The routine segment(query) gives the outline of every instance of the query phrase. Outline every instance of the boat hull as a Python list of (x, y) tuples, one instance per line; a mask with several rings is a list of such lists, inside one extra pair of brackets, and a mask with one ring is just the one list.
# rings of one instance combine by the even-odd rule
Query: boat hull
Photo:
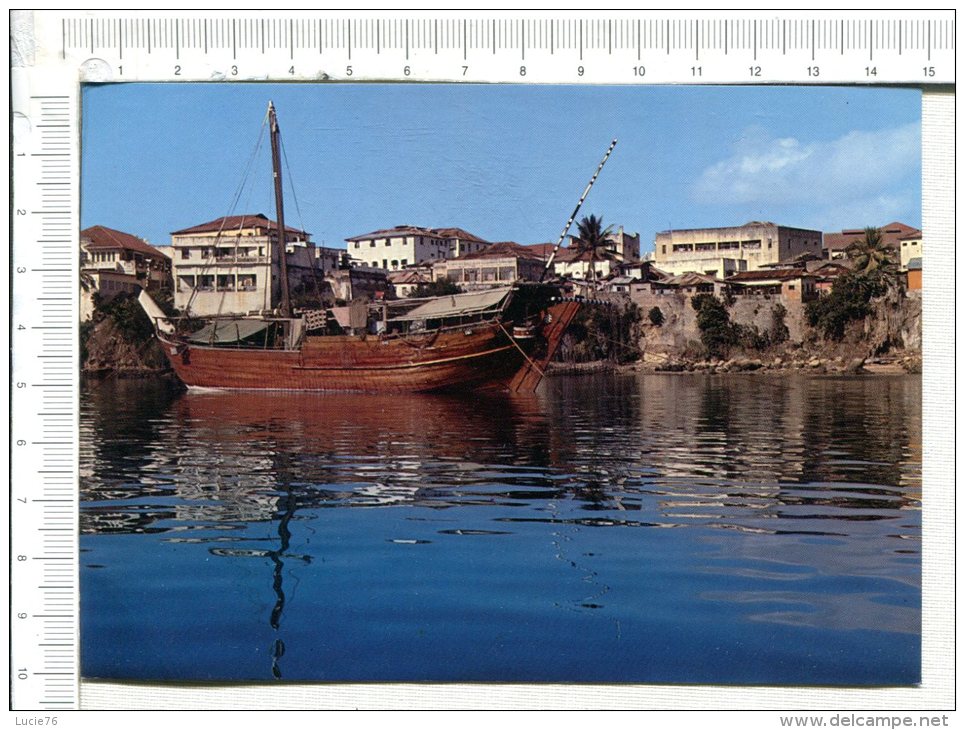
[(308, 337), (299, 350), (280, 350), (200, 346), (161, 339), (168, 359), (180, 379), (189, 387), (272, 390), (326, 391), (421, 392), (506, 383), (526, 361), (526, 346), (511, 339), (498, 322), (460, 330), (438, 333), (431, 337), (412, 339), (347, 336)]

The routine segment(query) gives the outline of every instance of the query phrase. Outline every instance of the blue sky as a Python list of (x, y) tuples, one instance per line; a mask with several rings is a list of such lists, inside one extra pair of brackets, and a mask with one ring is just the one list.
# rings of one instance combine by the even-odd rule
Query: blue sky
[(756, 219), (829, 231), (897, 221), (921, 227), (920, 93), (916, 90), (848, 87), (697, 87), (363, 84), (220, 84), (123, 84), (84, 87), (81, 226), (106, 225), (167, 245), (170, 232), (229, 214), (262, 212), (274, 216), (267, 137), (253, 158), (269, 98), (277, 107), (287, 160), (286, 223), (309, 230), (317, 243), (343, 248), (345, 238), (393, 225), (460, 226), (490, 241), (554, 242), (612, 138), (620, 141), (581, 211), (641, 234), (644, 251), (650, 249), (656, 230), (733, 225)]

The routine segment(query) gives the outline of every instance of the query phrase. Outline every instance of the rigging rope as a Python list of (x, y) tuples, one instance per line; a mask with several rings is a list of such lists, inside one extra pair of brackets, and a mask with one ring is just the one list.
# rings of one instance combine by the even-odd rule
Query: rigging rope
[[(222, 237), (227, 220), (236, 209), (239, 201), (248, 183), (254, 162), (263, 145), (268, 119), (267, 112), (261, 126), (256, 144), (245, 166), (241, 180), (232, 198), (228, 213), (222, 217), (220, 227), (214, 239), (214, 247), (216, 252), (218, 243)], [(191, 294), (185, 308), (185, 315), (188, 315), (199, 290), (198, 282), (196, 281)], [(199, 277), (205, 274), (210, 267), (214, 265), (216, 257), (213, 257), (212, 262), (203, 267), (198, 275)], [(235, 248), (235, 255), (237, 258), (237, 243), (240, 235), (236, 237)], [(252, 190), (249, 186), (249, 192), (248, 201), (251, 199)], [(242, 228), (244, 224), (244, 217), (241, 222)], [(221, 307), (219, 303), (219, 314)]]

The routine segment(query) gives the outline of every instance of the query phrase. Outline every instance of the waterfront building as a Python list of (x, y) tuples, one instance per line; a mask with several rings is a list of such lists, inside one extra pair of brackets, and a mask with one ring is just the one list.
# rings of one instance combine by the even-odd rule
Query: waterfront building
[[(220, 218), (172, 233), (175, 308), (196, 315), (243, 313), (268, 309), (270, 300), (278, 301), (280, 294), (277, 224), (262, 214), (247, 214)], [(317, 299), (337, 295), (325, 278), (342, 267), (345, 251), (316, 246), (310, 241), (310, 233), (286, 226), (286, 260), (291, 291), (315, 292)]]
[(93, 314), (95, 294), (103, 301), (107, 301), (122, 293), (135, 294), (145, 288), (155, 292), (166, 292), (171, 290), (171, 261), (169, 257), (142, 239), (128, 233), (102, 226), (96, 225), (80, 231), (81, 320), (89, 320)]
[(545, 259), (536, 249), (510, 241), (488, 244), (484, 249), (455, 258), (438, 261), (432, 266), (434, 280), (448, 279), (458, 285), (465, 291), (470, 291), (508, 285), (516, 281), (538, 281), (545, 268)]
[(806, 302), (818, 297), (816, 282), (817, 277), (805, 268), (800, 268), (774, 268), (740, 272), (729, 277), (725, 280), (730, 293), (736, 296), (763, 296), (772, 297), (781, 296), (789, 302)]
[(723, 277), (746, 271), (754, 271), (766, 265), (807, 253), (821, 254), (822, 233), (816, 230), (797, 228), (766, 222), (752, 221), (742, 226), (692, 229), (675, 229), (656, 233), (654, 260), (661, 269), (675, 275), (692, 272), (718, 277)]

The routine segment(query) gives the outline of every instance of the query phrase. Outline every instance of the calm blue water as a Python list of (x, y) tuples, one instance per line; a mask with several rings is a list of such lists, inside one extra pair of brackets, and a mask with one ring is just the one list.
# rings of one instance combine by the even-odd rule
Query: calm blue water
[(915, 683), (920, 679), (921, 383), (917, 376), (864, 378), (610, 374), (551, 379), (535, 397), (183, 394), (150, 382), (109, 382), (84, 388), (82, 397), (81, 626), (83, 676), (121, 679), (222, 680), (627, 682), (866, 685)]

